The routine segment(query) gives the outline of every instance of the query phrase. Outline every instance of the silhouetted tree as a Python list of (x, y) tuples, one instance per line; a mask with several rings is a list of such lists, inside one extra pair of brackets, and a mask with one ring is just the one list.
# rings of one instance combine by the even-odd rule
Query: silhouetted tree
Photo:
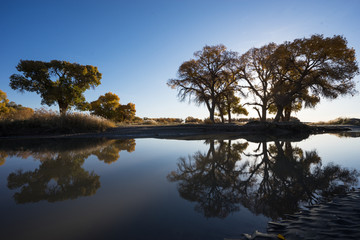
[(245, 107), (241, 104), (240, 103), (240, 98), (236, 96), (234, 91), (227, 91), (229, 92), (225, 92), (221, 95), (220, 100), (218, 104), (219, 113), (218, 115), (220, 116), (223, 123), (225, 122), (224, 117), (224, 115), (228, 115), (228, 122), (231, 123), (231, 113), (236, 114), (240, 115), (240, 114), (244, 115), (248, 115), (248, 112)]
[(172, 79), (167, 82), (169, 86), (178, 90), (178, 95), (182, 101), (188, 98), (199, 104), (205, 103), (210, 115), (210, 119), (214, 124), (214, 116), (215, 110), (219, 103), (224, 99), (222, 96), (225, 92), (232, 91), (235, 87), (237, 83), (237, 75), (230, 71), (235, 59), (236, 53), (229, 51), (227, 51), (225, 45), (218, 45), (214, 46), (206, 46), (200, 51), (194, 53), (195, 58), (185, 62), (179, 67), (178, 74), (178, 79)]
[(253, 102), (248, 102), (247, 105), (252, 105), (258, 114), (261, 121), (266, 121), (267, 117), (267, 112), (269, 108), (273, 102), (273, 91), (272, 93), (273, 85), (276, 80), (274, 74), (275, 69), (276, 65), (276, 59), (274, 59), (274, 52), (277, 48), (277, 45), (275, 43), (271, 43), (259, 48), (253, 48), (248, 51), (239, 58), (238, 63), (239, 72), (241, 79), (246, 83), (241, 87), (247, 89), (251, 93), (254, 98)]
[[(279, 45), (274, 54), (276, 61), (276, 70), (274, 79), (276, 79), (273, 89), (274, 103), (277, 109), (277, 113), (275, 117), (275, 121), (279, 121), (285, 108), (290, 106), (296, 101), (304, 101), (306, 106), (313, 106), (320, 101), (319, 96), (327, 98), (334, 99), (341, 95), (356, 93), (355, 87), (354, 76), (359, 73), (355, 55), (355, 49), (347, 47), (347, 42), (345, 38), (341, 36), (335, 36), (331, 38), (325, 38), (321, 35), (314, 35), (309, 38), (298, 39)], [(286, 119), (290, 119), (290, 114), (288, 113)]]

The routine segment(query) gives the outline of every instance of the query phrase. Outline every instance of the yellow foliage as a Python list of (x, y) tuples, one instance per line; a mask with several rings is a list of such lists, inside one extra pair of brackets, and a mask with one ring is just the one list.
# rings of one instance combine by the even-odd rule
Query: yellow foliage
[(280, 234), (277, 235), (278, 239), (285, 240), (286, 240), (285, 237)]
[(7, 157), (8, 156), (6, 152), (2, 151), (0, 153), (0, 166), (4, 165)]
[(33, 115), (34, 111), (34, 110), (30, 108), (24, 107), (13, 102), (8, 101), (6, 93), (0, 90), (0, 119), (21, 120), (27, 119), (31, 117)]
[(120, 101), (120, 99), (116, 94), (109, 92), (104, 95), (100, 96), (97, 100), (90, 103), (91, 109), (91, 113), (111, 120), (120, 121), (130, 121), (134, 119), (135, 117), (136, 110), (135, 109), (135, 104), (131, 103), (129, 103), (126, 105), (121, 105), (119, 101)]

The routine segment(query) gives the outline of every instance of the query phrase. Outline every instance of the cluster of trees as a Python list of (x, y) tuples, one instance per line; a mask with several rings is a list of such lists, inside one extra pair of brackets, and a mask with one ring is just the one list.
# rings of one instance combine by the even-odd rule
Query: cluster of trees
[[(167, 85), (178, 90), (178, 95), (181, 100), (189, 99), (198, 104), (205, 104), (210, 114), (210, 120), (214, 122), (215, 110), (224, 122), (223, 116), (227, 115), (231, 122), (231, 113), (248, 114), (243, 105), (252, 106), (256, 110), (261, 121), (266, 121), (268, 113), (275, 113), (274, 121), (289, 121), (292, 112), (298, 111), (303, 107), (313, 107), (320, 102), (320, 97), (334, 99), (341, 95), (356, 93), (354, 78), (359, 71), (355, 57), (355, 49), (347, 47), (347, 40), (341, 36), (337, 36), (325, 38), (321, 35), (314, 35), (309, 38), (296, 39), (291, 42), (285, 42), (279, 45), (271, 43), (259, 48), (252, 48), (243, 55), (227, 50), (224, 45), (206, 46), (200, 51), (194, 53), (195, 58), (185, 62), (178, 68), (178, 78), (169, 80)], [(241, 105), (239, 96), (251, 97), (251, 101)]]
[(109, 92), (104, 95), (99, 97), (98, 100), (89, 103), (85, 101), (84, 92), (90, 88), (94, 88), (101, 84), (101, 79), (102, 75), (95, 66), (87, 65), (82, 65), (65, 61), (53, 60), (49, 62), (26, 60), (21, 60), (16, 68), (21, 74), (13, 74), (10, 78), (10, 87), (15, 90), (23, 91), (35, 92), (40, 95), (42, 99), (41, 103), (50, 106), (56, 104), (58, 105), (60, 114), (64, 114), (73, 107), (79, 110), (88, 110), (93, 114), (101, 116), (112, 120), (119, 121), (132, 120), (135, 116), (135, 104), (129, 103), (126, 105), (120, 105), (120, 100), (117, 95)]

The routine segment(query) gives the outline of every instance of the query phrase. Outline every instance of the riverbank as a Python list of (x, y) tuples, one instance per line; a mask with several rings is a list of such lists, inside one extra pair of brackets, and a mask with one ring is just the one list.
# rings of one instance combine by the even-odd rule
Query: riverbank
[(295, 122), (282, 122), (278, 123), (266, 122), (258, 122), (254, 121), (243, 125), (235, 124), (190, 124), (143, 126), (145, 125), (131, 126), (123, 126), (109, 129), (105, 131), (101, 132), (67, 133), (43, 131), (36, 130), (32, 131), (17, 132), (13, 134), (1, 135), (1, 139), (36, 138), (102, 138), (115, 139), (138, 138), (153, 138), (176, 139), (182, 139), (186, 140), (201, 139), (222, 138), (226, 139), (245, 138), (251, 141), (271, 141), (272, 139), (287, 138), (285, 139), (301, 140), (307, 138), (310, 134), (335, 133), (345, 132), (351, 130), (351, 126), (323, 126), (311, 125)]

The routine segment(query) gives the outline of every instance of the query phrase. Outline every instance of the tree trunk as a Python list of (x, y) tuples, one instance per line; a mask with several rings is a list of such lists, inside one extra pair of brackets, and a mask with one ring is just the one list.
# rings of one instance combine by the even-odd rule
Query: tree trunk
[(215, 106), (213, 106), (209, 109), (210, 115), (210, 119), (212, 123), (215, 123), (214, 114), (215, 110)]
[(261, 120), (262, 122), (266, 122), (267, 118), (267, 110), (266, 105), (263, 105), (262, 108), (262, 113)]
[(290, 121), (291, 113), (291, 108), (289, 109), (285, 109), (284, 112), (284, 121)]
[(62, 102), (58, 101), (59, 109), (59, 111), (61, 115), (65, 115), (68, 109), (68, 104), (66, 104)]
[(224, 123), (225, 123), (224, 115), (223, 111), (219, 106), (219, 115), (221, 119), (221, 122)]
[(231, 109), (228, 109), (228, 123), (231, 123), (232, 122), (231, 117)]
[(220, 104), (217, 104), (217, 107), (219, 111), (219, 115), (221, 119), (222, 123), (225, 123), (224, 114), (224, 108), (222, 108)]
[(274, 119), (274, 122), (279, 122), (282, 115), (283, 109), (283, 107), (281, 106), (277, 106), (277, 113)]
[(215, 105), (210, 103), (209, 101), (205, 101), (205, 103), (208, 109), (209, 113), (209, 118), (212, 123), (215, 123), (214, 119)]

